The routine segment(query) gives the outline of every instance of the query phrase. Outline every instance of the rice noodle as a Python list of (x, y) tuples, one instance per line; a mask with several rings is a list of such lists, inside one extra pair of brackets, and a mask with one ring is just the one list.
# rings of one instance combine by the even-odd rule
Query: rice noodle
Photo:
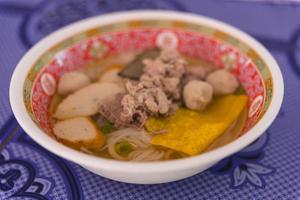
[[(107, 148), (110, 155), (115, 159), (122, 160), (145, 161), (150, 161), (161, 160), (165, 158), (165, 154), (168, 152), (164, 150), (159, 150), (151, 146), (150, 142), (151, 138), (150, 134), (143, 130), (138, 130), (131, 128), (126, 128), (114, 132), (109, 134), (108, 137), (106, 146), (103, 148), (105, 149)], [(128, 142), (133, 146), (134, 146), (134, 150), (131, 152), (126, 157), (119, 154), (118, 153), (115, 148), (115, 145), (120, 142), (124, 141), (124, 140)]]
[(93, 155), (95, 154), (91, 151), (83, 147), (81, 147), (80, 150), (85, 153), (92, 155)]
[(158, 150), (152, 147), (148, 147), (150, 148), (142, 149), (138, 149), (131, 152), (128, 157), (131, 159), (129, 160), (138, 161), (151, 161), (162, 160), (164, 158), (165, 152), (162, 150)]
[(171, 150), (167, 150), (164, 156), (164, 159), (167, 159), (165, 160), (169, 159), (170, 159), (170, 158), (175, 152)]

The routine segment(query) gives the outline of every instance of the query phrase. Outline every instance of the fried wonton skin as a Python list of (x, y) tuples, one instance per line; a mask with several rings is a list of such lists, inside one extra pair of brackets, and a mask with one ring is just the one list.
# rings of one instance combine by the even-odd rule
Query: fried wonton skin
[(166, 118), (156, 118), (152, 117), (148, 119), (145, 125), (147, 130), (151, 132), (167, 132), (164, 134), (160, 134), (153, 137), (151, 141), (151, 144), (165, 147), (191, 155), (195, 155), (200, 153), (206, 149), (211, 144), (236, 120), (247, 104), (248, 98), (244, 95), (227, 95), (216, 98), (204, 111), (200, 112), (193, 111), (185, 108), (179, 108), (174, 115)]

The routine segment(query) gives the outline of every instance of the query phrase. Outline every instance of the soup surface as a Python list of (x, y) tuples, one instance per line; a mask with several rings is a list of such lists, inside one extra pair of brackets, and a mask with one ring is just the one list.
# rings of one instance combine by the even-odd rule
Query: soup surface
[(196, 155), (222, 146), (241, 136), (247, 116), (247, 97), (239, 82), (230, 71), (216, 67), (202, 60), (193, 59), (179, 54), (175, 49), (153, 49), (142, 52), (131, 52), (126, 54), (110, 56), (104, 59), (87, 64), (82, 70), (65, 73), (59, 81), (57, 91), (52, 100), (49, 110), (53, 132), (59, 141), (71, 147), (89, 154), (112, 159), (131, 161), (152, 161), (174, 159)]

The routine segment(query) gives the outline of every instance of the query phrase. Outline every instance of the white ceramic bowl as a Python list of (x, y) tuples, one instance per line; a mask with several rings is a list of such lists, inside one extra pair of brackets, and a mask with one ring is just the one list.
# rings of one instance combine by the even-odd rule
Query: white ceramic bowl
[[(162, 183), (179, 180), (193, 175), (203, 171), (222, 159), (240, 150), (248, 145), (260, 136), (274, 120), (280, 108), (282, 102), (284, 90), (282, 75), (276, 62), (267, 50), (257, 41), (245, 33), (227, 24), (205, 17), (197, 15), (166, 11), (133, 11), (127, 12), (115, 13), (91, 18), (75, 23), (63, 28), (48, 36), (33, 47), (27, 53), (21, 60), (17, 66), (11, 79), (10, 92), (10, 100), (14, 115), (21, 126), (36, 142), (53, 153), (71, 161), (99, 175), (115, 180), (130, 183), (149, 184)], [(175, 28), (183, 30), (188, 29), (216, 39), (221, 41), (225, 45), (220, 45), (220, 49), (232, 46), (246, 55), (240, 56), (238, 61), (242, 67), (252, 62), (257, 64), (260, 68), (259, 74), (264, 88), (264, 94), (254, 99), (250, 105), (249, 118), (257, 115), (253, 123), (251, 122), (246, 132), (236, 140), (227, 145), (212, 151), (196, 156), (177, 160), (145, 163), (125, 162), (105, 159), (88, 155), (70, 148), (58, 142), (46, 133), (48, 129), (41, 125), (43, 119), (30, 109), (35, 106), (30, 97), (33, 91), (27, 91), (32, 85), (37, 84), (36, 81), (30, 82), (31, 74), (35, 78), (40, 76), (45, 73), (44, 66), (31, 67), (37, 64), (37, 60), (45, 54), (45, 52), (54, 50), (57, 54), (49, 54), (48, 57), (54, 56), (57, 62), (62, 55), (62, 47), (56, 48), (54, 44), (59, 42), (64, 46), (68, 46), (69, 38), (75, 43), (85, 37), (88, 39), (98, 29), (98, 34), (118, 30), (123, 30), (148, 26), (153, 26), (153, 20), (156, 27), (170, 28), (170, 22)], [(168, 45), (179, 45), (181, 44), (168, 29), (156, 39), (156, 45), (163, 43), (161, 38), (168, 37), (172, 39)], [(51, 87), (43, 91), (49, 95), (53, 93), (51, 85), (55, 87), (55, 81), (48, 77), (44, 78)], [(242, 52), (248, 49), (248, 53)], [(261, 107), (255, 107), (255, 103)], [(87, 31), (94, 28), (94, 31)], [(262, 68), (258, 63), (263, 64)], [(84, 37), (79, 34), (83, 33)], [(224, 65), (227, 66), (225, 61)]]

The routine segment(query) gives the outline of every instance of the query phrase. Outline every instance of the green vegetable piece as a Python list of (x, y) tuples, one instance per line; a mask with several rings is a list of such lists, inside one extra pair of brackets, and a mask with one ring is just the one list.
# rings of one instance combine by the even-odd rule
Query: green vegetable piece
[(127, 156), (130, 152), (132, 152), (134, 148), (133, 147), (128, 141), (124, 140), (125, 141), (122, 141), (118, 143), (115, 145), (115, 149), (118, 154), (123, 156)]
[(244, 88), (240, 85), (235, 92), (235, 94), (240, 95), (246, 94)]
[(103, 126), (101, 128), (101, 132), (102, 130), (103, 134), (107, 134), (111, 132), (112, 132), (113, 126), (110, 122), (105, 122)]

